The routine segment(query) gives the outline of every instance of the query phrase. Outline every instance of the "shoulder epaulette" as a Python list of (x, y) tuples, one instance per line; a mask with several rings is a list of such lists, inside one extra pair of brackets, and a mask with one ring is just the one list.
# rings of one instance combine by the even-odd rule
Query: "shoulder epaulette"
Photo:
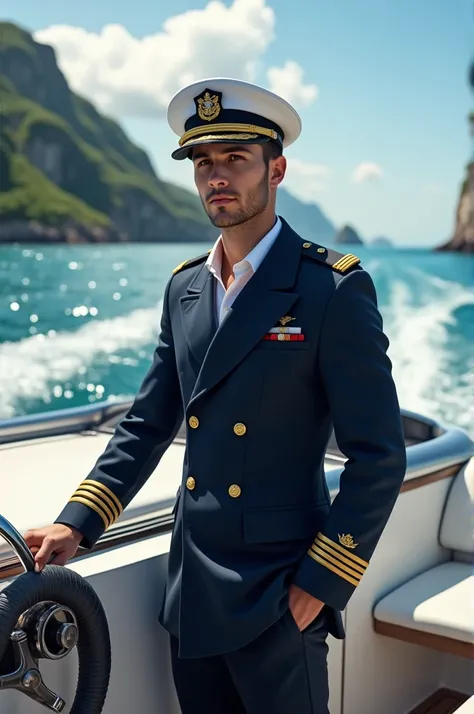
[(303, 254), (319, 261), (325, 264), (332, 269), (342, 274), (346, 273), (351, 269), (360, 264), (360, 259), (356, 256), (352, 254), (343, 254), (339, 252), (319, 245), (311, 242), (302, 243)]
[(185, 268), (190, 267), (197, 265), (207, 258), (210, 252), (211, 251), (207, 251), (206, 253), (194, 258), (189, 259), (184, 261), (174, 268), (172, 272), (173, 275)]

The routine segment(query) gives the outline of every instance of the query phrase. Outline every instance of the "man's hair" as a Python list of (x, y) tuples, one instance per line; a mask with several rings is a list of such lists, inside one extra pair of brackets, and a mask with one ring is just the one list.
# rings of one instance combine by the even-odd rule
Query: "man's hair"
[(275, 159), (282, 155), (283, 152), (280, 144), (272, 140), (262, 144), (263, 158), (267, 168), (271, 159)]

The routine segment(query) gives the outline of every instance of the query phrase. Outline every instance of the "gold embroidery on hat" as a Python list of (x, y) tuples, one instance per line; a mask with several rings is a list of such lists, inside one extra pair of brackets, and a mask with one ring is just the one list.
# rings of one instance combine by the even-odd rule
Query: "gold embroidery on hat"
[(257, 138), (257, 134), (244, 133), (240, 134), (214, 134), (197, 137), (186, 142), (186, 146), (188, 146), (198, 142), (208, 142), (210, 143), (216, 140), (228, 140), (233, 141), (244, 140), (248, 140)]
[(216, 95), (211, 95), (207, 90), (202, 97), (198, 98), (197, 102), (198, 106), (198, 114), (201, 119), (207, 121), (211, 121), (217, 118), (220, 113), (221, 109), (218, 96)]

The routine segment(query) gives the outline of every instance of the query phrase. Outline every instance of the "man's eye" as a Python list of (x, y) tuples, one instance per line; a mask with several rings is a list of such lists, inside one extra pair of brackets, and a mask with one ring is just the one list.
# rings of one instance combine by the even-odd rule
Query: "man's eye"
[(206, 164), (209, 160), (202, 160), (198, 162), (197, 166), (198, 168)]
[(230, 155), (230, 160), (238, 160), (242, 159), (242, 157), (238, 155)]

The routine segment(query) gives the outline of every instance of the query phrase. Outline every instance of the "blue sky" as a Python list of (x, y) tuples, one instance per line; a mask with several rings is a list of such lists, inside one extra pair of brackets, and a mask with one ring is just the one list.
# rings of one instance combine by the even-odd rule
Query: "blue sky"
[[(471, 150), (466, 117), (473, 104), (466, 79), (472, 49), (473, 9), (470, 0), (242, 0), (228, 0), (215, 4), (212, 12), (206, 0), (173, 0), (172, 4), (153, 0), (136, 0), (121, 4), (111, 0), (85, 0), (71, 4), (56, 0), (2, 0), (1, 17), (19, 23), (56, 45), (61, 65), (73, 86), (120, 121), (133, 140), (149, 151), (159, 175), (192, 188), (191, 166), (186, 162), (174, 162), (168, 157), (176, 142), (163, 117), (163, 101), (179, 87), (173, 85), (176, 58), (181, 64), (181, 78), (203, 66), (210, 75), (242, 73), (246, 58), (252, 59), (252, 79), (269, 87), (269, 68), (299, 67), (300, 80), (307, 93), (295, 91), (295, 105), (303, 118), (303, 132), (299, 141), (287, 151), (289, 163), (288, 187), (298, 196), (316, 201), (337, 225), (348, 222), (356, 227), (366, 239), (385, 234), (401, 245), (433, 245), (446, 239), (452, 231), (459, 188)], [(121, 65), (127, 90), (117, 87), (122, 77), (116, 72), (97, 81), (108, 41), (108, 63)], [(112, 23), (124, 26), (125, 36), (104, 37), (103, 27)], [(136, 82), (146, 99), (142, 102), (138, 94), (130, 89)], [(162, 57), (155, 73), (151, 64), (153, 56)], [(83, 36), (71, 34), (70, 27), (84, 28)], [(211, 33), (205, 24), (213, 19), (216, 25)], [(226, 7), (230, 12), (218, 14), (217, 5)], [(371, 180), (353, 180), (356, 168), (360, 179), (372, 176)], [(139, 41), (149, 36), (157, 36), (147, 44)], [(182, 58), (189, 54), (189, 67)]]

